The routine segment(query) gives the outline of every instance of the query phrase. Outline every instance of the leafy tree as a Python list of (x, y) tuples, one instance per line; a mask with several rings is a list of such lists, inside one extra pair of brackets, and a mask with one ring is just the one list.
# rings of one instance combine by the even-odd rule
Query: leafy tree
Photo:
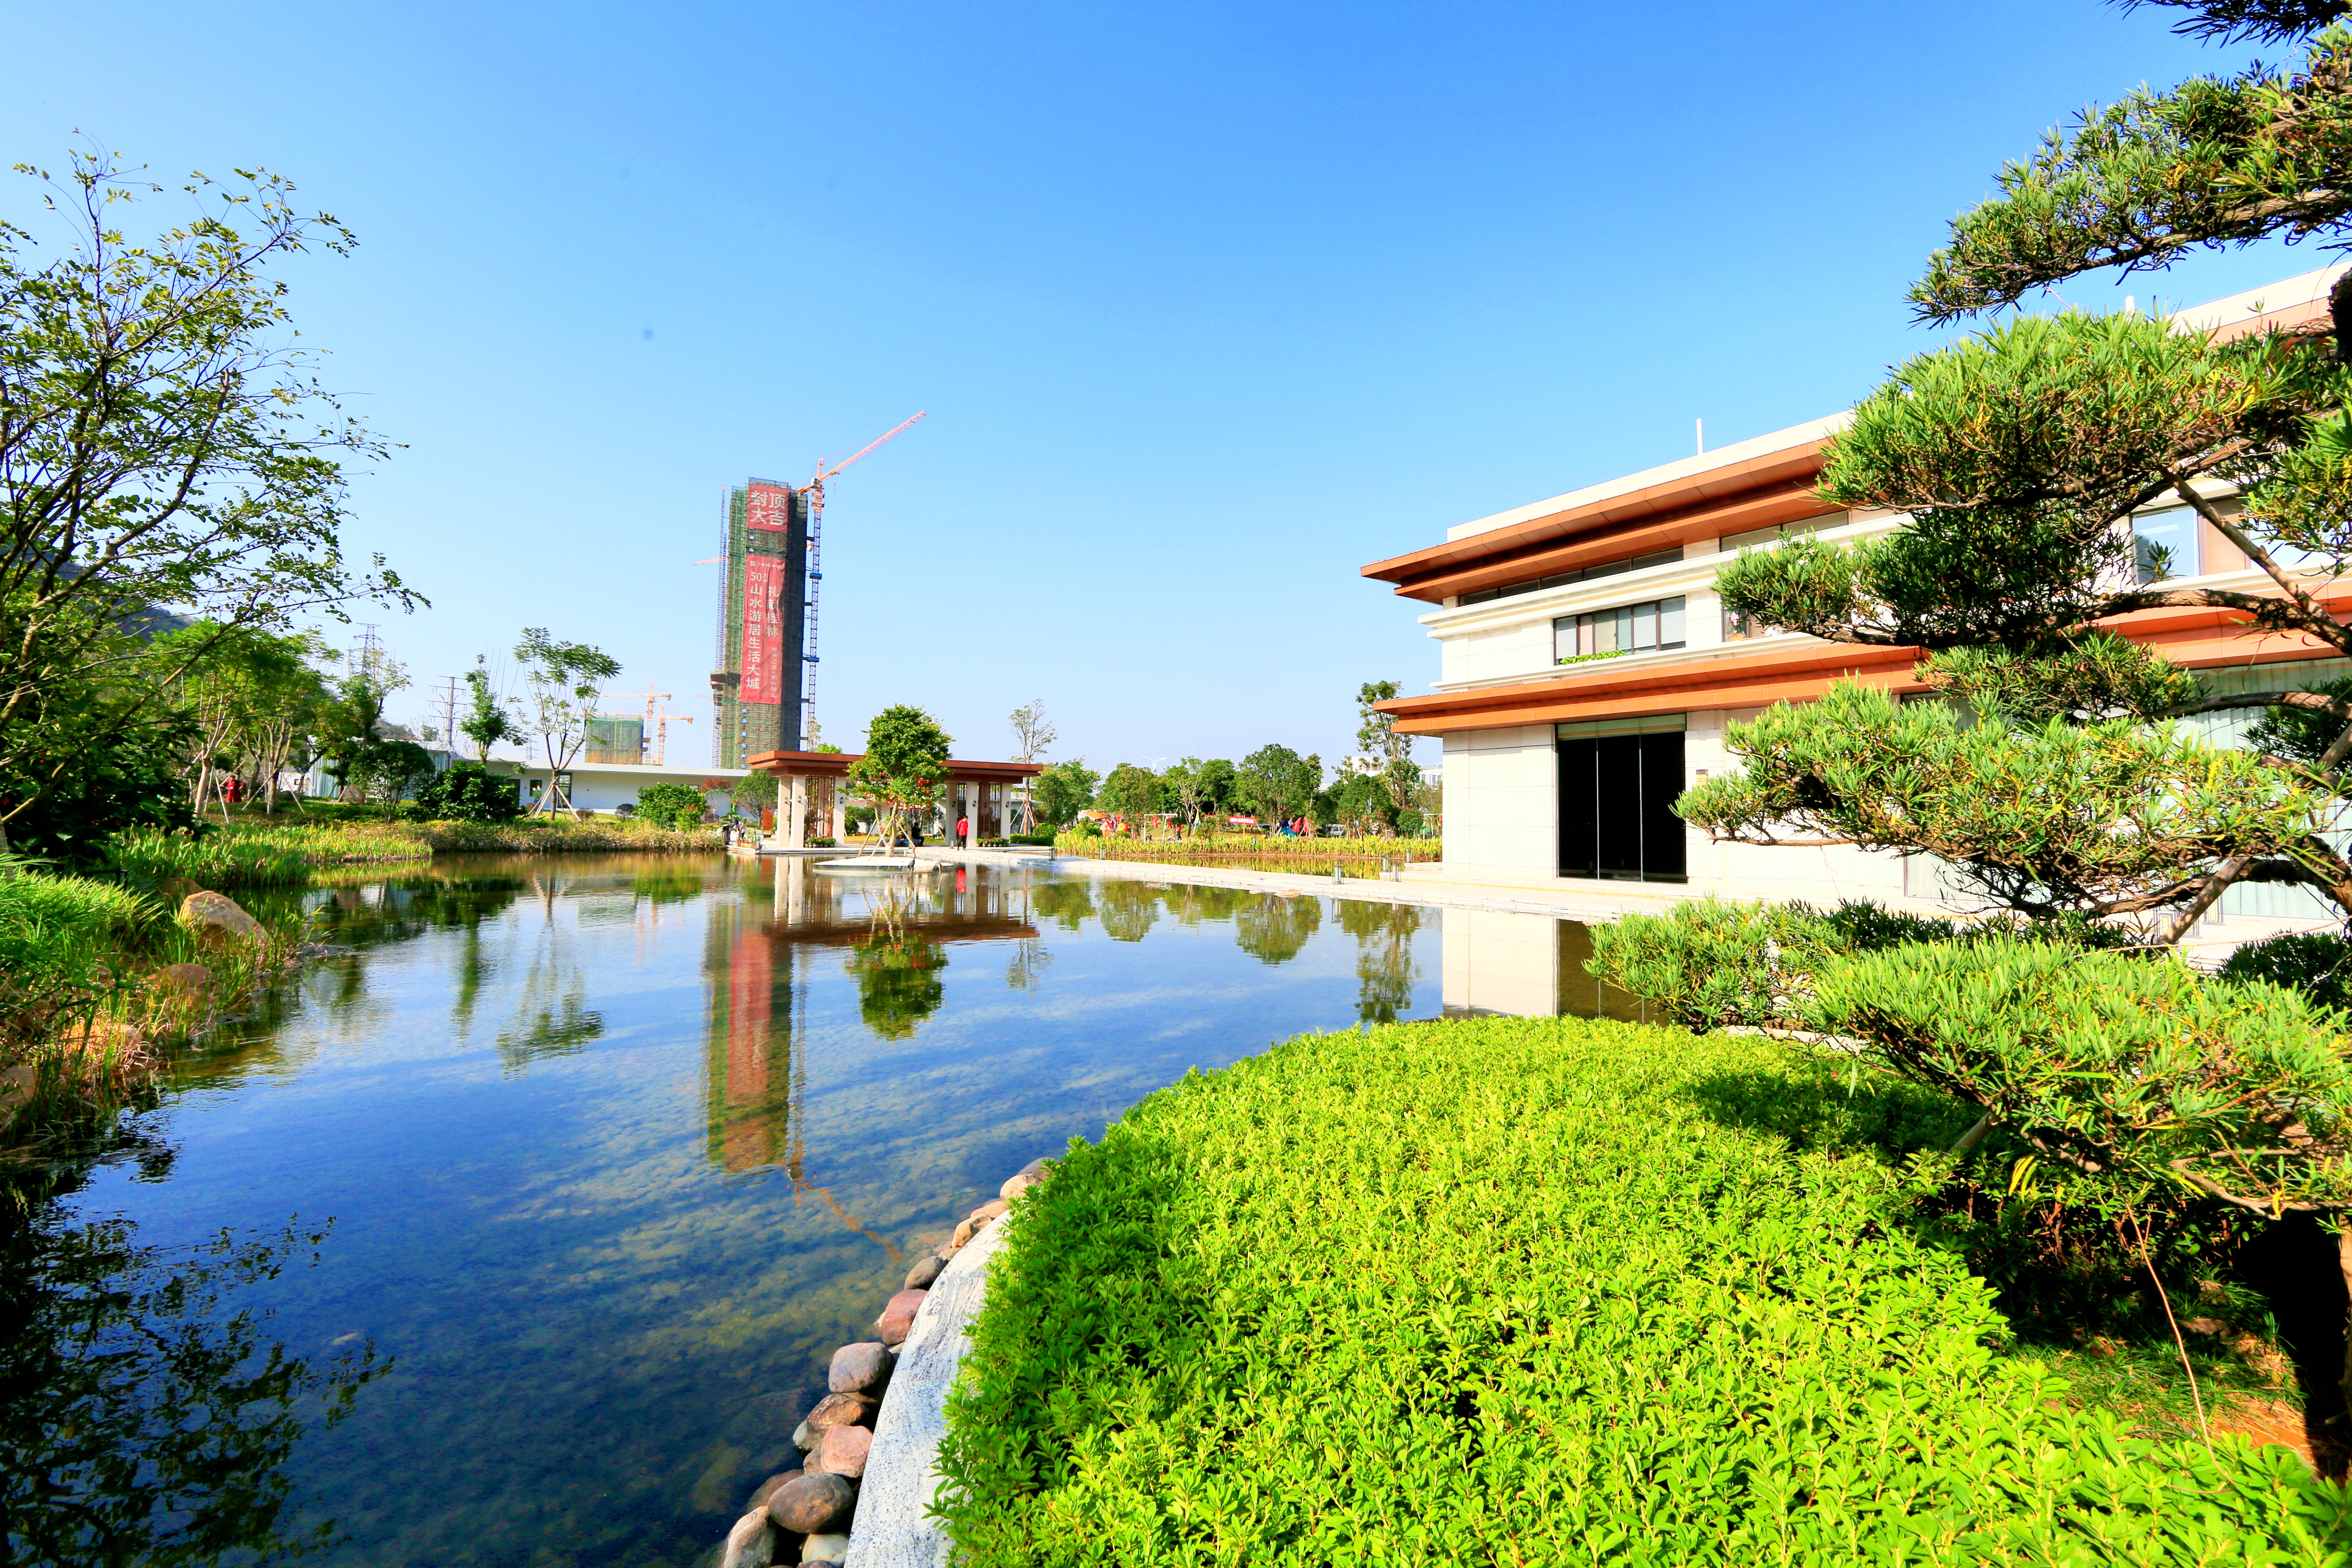
[(467, 715), (458, 721), (457, 729), (476, 748), (478, 763), (488, 763), (491, 748), (500, 742), (522, 738), (522, 725), (518, 716), (494, 691), (485, 658), (478, 654), (477, 667), (465, 675), (469, 695)]
[(322, 710), (320, 721), (320, 752), (343, 799), (355, 802), (383, 793), (386, 782), (395, 772), (394, 742), (384, 735), (383, 704), (389, 695), (408, 684), (404, 666), (379, 654), (370, 654), (340, 684), (339, 697)]
[(1041, 820), (1056, 828), (1066, 826), (1095, 802), (1095, 788), (1101, 775), (1086, 767), (1081, 756), (1048, 765), (1035, 781), (1035, 803)]
[(265, 770), (274, 804), (275, 773), (294, 744), (294, 731), (316, 721), (325, 684), (310, 662), (324, 651), (315, 632), (281, 636), (255, 627), (200, 622), (154, 637), (150, 653), (156, 665), (170, 673), (162, 689), (180, 702), (195, 724), (194, 742), (188, 761), (187, 782), (192, 809), (201, 812), (208, 796), (227, 815), (224, 779), (237, 772), (240, 760), (260, 775)]
[(947, 777), (946, 765), (953, 742), (926, 710), (910, 705), (896, 705), (883, 710), (868, 724), (866, 752), (848, 771), (848, 783), (871, 803), (877, 812), (877, 830), (885, 845), (896, 842), (912, 816), (935, 805)]
[(1202, 811), (1221, 816), (1234, 810), (1237, 804), (1237, 770), (1230, 760), (1220, 758), (1200, 760), (1193, 767)]
[(1399, 691), (1397, 681), (1364, 682), (1359, 692), (1360, 726), (1356, 738), (1360, 752), (1368, 760), (1386, 795), (1386, 808), (1380, 814), (1383, 826), (1393, 829), (1400, 814), (1413, 806), (1423, 773), (1413, 756), (1415, 738), (1395, 731), (1393, 716), (1377, 710), (1375, 703), (1394, 700)]
[[(100, 154), (74, 152), (64, 181), (22, 165), (63, 227), (46, 255), (28, 230), (0, 222), (0, 847), (51, 790), (79, 791), (71, 775), (119, 743), (141, 750), (139, 709), (86, 697), (149, 658), (142, 637), (169, 606), (225, 628), (279, 628), (305, 611), (336, 615), (355, 596), (410, 606), (423, 602), (382, 564), (354, 574), (342, 557), (343, 479), (337, 454), (381, 455), (383, 444), (338, 410), (313, 377), (313, 357), (289, 345), (286, 285), (271, 269), (314, 245), (342, 254), (353, 238), (331, 215), (298, 216), (287, 181), (256, 170), (222, 184), (197, 174), (184, 186), (195, 216), (142, 246), (123, 238), (120, 214), (161, 189)], [(81, 731), (82, 750), (63, 754), (46, 742), (62, 722)], [(200, 637), (180, 646), (190, 664), (205, 652)]]
[(585, 742), (587, 719), (592, 715), (600, 688), (620, 673), (620, 663), (593, 646), (551, 639), (545, 628), (526, 628), (514, 652), (531, 690), (532, 707), (531, 733), (541, 739), (551, 780), (541, 804), (551, 816), (560, 806), (578, 816), (562, 781)]
[(1147, 818), (1162, 810), (1164, 791), (1161, 780), (1148, 768), (1137, 764), (1119, 763), (1105, 777), (1097, 796), (1097, 808), (1120, 816), (1139, 830)]
[[(1041, 698), (1014, 710), (1009, 718), (1015, 733), (1018, 759), (1025, 763), (1037, 762), (1058, 738), (1056, 729), (1045, 719)], [(1037, 818), (1034, 797), (1034, 780), (1024, 780), (1023, 784), (1024, 811), (1033, 829)]]
[(17, 740), (18, 755), (46, 786), (19, 797), (7, 781), (0, 781), (0, 811), (15, 806), (8, 839), (15, 851), (73, 869), (104, 865), (112, 836), (127, 829), (147, 827), (169, 830), (192, 826), (194, 821), (184, 779), (184, 762), (197, 741), (194, 724), (177, 706), (157, 701), (152, 689), (126, 681), (89, 680), (71, 691), (51, 694)]
[[(2338, 691), (2201, 697), (2157, 655), (2098, 629), (2110, 617), (2152, 608), (2219, 610), (2257, 633), (2299, 633), (2350, 657), (2352, 639), (2305, 584), (2352, 560), (2352, 374), (2315, 331), (2268, 331), (2223, 342), (2155, 319), (2073, 311), (2001, 323), (1900, 365), (1831, 446), (1819, 490), (1835, 504), (1908, 513), (1899, 532), (1843, 549), (1803, 537), (1741, 556), (1718, 580), (1727, 611), (1838, 641), (1927, 649), (1922, 678), (1976, 710), (1976, 728), (1849, 687), (1806, 709), (1778, 708), (1729, 738), (1747, 767), (1685, 794), (1679, 810), (1719, 837), (1762, 842), (1850, 842), (1942, 855), (1988, 901), (2032, 915), (2135, 918), (2153, 945), (2174, 944), (2236, 879), (2302, 882), (2352, 913), (2352, 868), (2324, 837), (2352, 750), (2352, 707)], [(2081, 952), (2007, 940), (1908, 947), (1838, 961), (1818, 975), (1809, 1026), (1851, 1037), (1895, 1069), (1959, 1096), (2026, 1141), (2041, 1156), (2126, 1184), (2181, 1184), (2269, 1217), (2299, 1211), (2335, 1221), (2344, 1272), (2352, 1277), (2352, 1090), (2328, 1024), (2267, 985), (2202, 982), (2176, 960)], [(2352, 191), (2341, 173), (2352, 130), (2352, 39), (2332, 5), (2189, 0), (2187, 32), (2309, 40), (2296, 68), (2195, 80), (2092, 110), (2001, 174), (2000, 195), (1961, 216), (1910, 296), (1920, 318), (1940, 322), (2017, 304), (2033, 290), (2097, 268), (2159, 269), (2181, 254), (2281, 234), (2352, 242)], [(2270, 580), (2261, 594), (2181, 586), (2134, 546), (2130, 515), (2168, 496), (2190, 508)], [(2218, 751), (2169, 726), (2171, 718), (2230, 708), (2268, 710), (2294, 755)], [(2337, 341), (2352, 340), (2352, 288), (2333, 300)]]
[(1286, 821), (1306, 815), (1322, 783), (1322, 768), (1318, 754), (1303, 757), (1280, 744), (1267, 744), (1245, 756), (1236, 773), (1235, 792), (1239, 803), (1263, 818)]

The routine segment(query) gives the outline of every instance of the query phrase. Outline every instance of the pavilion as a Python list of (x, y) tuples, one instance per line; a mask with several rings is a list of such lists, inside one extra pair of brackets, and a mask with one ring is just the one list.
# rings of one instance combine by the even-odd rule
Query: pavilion
[[(846, 840), (847, 792), (842, 783), (863, 754), (831, 752), (768, 751), (746, 758), (748, 768), (774, 775), (780, 780), (775, 847), (796, 850), (807, 847), (812, 823), (822, 826), (837, 845)], [(949, 784), (949, 820), (966, 816), (972, 821), (972, 840), (1006, 836), (1017, 785), (1044, 773), (1043, 763), (950, 760), (944, 764)]]

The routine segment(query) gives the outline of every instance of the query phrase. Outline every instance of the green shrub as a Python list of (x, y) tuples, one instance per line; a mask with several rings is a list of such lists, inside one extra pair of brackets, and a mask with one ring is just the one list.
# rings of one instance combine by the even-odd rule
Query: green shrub
[(657, 783), (641, 787), (637, 795), (636, 813), (638, 818), (660, 827), (683, 829), (700, 825), (707, 805), (702, 795), (691, 786), (675, 783)]
[(2322, 1005), (2352, 1012), (2352, 944), (2337, 932), (2290, 933), (2242, 946), (2220, 967), (2219, 974), (2227, 979), (2266, 982), (2295, 990)]
[(1592, 973), (1659, 1006), (1668, 1019), (1696, 1032), (1731, 1026), (1762, 1026), (1788, 1021), (1804, 981), (1822, 959), (1876, 931), (1875, 924), (1859, 914), (1840, 924), (1801, 904), (1737, 903), (1709, 897), (1687, 900), (1663, 915), (1630, 914), (1592, 929), (1594, 955), (1587, 964)]
[(2352, 1205), (2352, 1043), (2344, 1016), (2319, 1008), (2299, 993), (2265, 983), (2205, 979), (2175, 956), (2085, 951), (2000, 933), (1964, 943), (1913, 944), (1822, 964), (1801, 1016), (1807, 1027), (1858, 1040), (1895, 1072), (1983, 1108), (1990, 1119), (2116, 1176), (2168, 1184), (2184, 1177), (2256, 1199), (2273, 1214), (2288, 1205)]
[(1477, 1019), (1307, 1037), (1150, 1096), (1018, 1203), (949, 1414), (939, 1509), (971, 1568), (1036, 1564), (2036, 1563), (2341, 1563), (2347, 1496), (2282, 1450), (2131, 1438), (2109, 1414), (2066, 1409), (2061, 1385), (2033, 1363), (2000, 1353), (2006, 1325), (1958, 1258), (1894, 1225), (1899, 1179), (1874, 1159), (1791, 1151), (1755, 1125), (1777, 1113), (1779, 1046), (1596, 1022)]
[(403, 813), (418, 820), (509, 821), (520, 816), (521, 809), (515, 775), (492, 772), (478, 763), (459, 762), (431, 776), (416, 789), (412, 812)]

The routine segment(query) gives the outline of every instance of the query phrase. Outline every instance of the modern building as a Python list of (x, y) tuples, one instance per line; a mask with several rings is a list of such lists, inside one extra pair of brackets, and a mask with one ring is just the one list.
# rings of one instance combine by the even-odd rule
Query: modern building
[[(663, 766), (643, 763), (609, 763), (591, 760), (584, 752), (564, 773), (566, 796), (577, 811), (610, 814), (625, 805), (634, 809), (640, 789), (655, 784), (685, 784), (704, 795), (709, 811), (723, 815), (736, 784), (748, 775), (749, 770), (739, 768)], [(493, 769), (516, 772), (519, 797), (527, 810), (540, 804), (552, 774), (545, 761), (492, 762)]]
[(720, 591), (711, 689), (717, 711), (712, 762), (719, 767), (741, 768), (754, 752), (797, 750), (802, 745), (808, 590), (808, 510), (803, 493), (780, 482), (755, 479), (727, 492), (723, 541), (726, 570)]
[[(1901, 528), (1903, 514), (1836, 510), (1813, 493), (1826, 440), (1847, 422), (1840, 414), (1453, 527), (1444, 542), (1361, 569), (1430, 608), (1420, 619), (1441, 649), (1434, 691), (1382, 704), (1402, 731), (1442, 739), (1445, 858), (1429, 876), (1594, 892), (1622, 905), (1704, 893), (1828, 901), (1862, 896), (1897, 905), (1935, 906), (1945, 891), (1934, 860), (1853, 848), (1718, 845), (1670, 811), (1685, 788), (1737, 762), (1724, 751), (1725, 728), (1777, 702), (1815, 700), (1841, 679), (1918, 694), (1915, 649), (1857, 647), (1737, 622), (1721, 609), (1715, 575), (1738, 552), (1804, 531), (1840, 543)], [(2161, 650), (2219, 692), (2283, 689), (2352, 669), (2303, 636), (2244, 636), (2242, 619), (2221, 611), (2165, 609), (2122, 617), (2116, 628)], [(2162, 546), (2173, 574), (2198, 585), (2267, 594), (2275, 586), (2178, 498), (2150, 505), (2134, 524), (2144, 546)], [(2179, 329), (2236, 333), (2323, 317), (2338, 266), (2177, 314)], [(2340, 916), (2306, 889), (2248, 884), (2230, 889), (2215, 918), (2246, 938)], [(2322, 582), (2319, 595), (2352, 614), (2352, 580)], [(2251, 713), (2200, 720), (2219, 737), (2243, 731)], [(2199, 491), (2231, 504), (2221, 486)]]

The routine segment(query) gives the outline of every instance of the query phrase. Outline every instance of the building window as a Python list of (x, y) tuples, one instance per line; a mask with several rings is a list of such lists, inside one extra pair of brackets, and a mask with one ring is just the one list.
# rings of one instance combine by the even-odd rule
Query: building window
[(1672, 715), (1630, 720), (1558, 724), (1559, 874), (1564, 877), (1669, 882), (1687, 881), (1685, 826), (1671, 807), (1685, 787), (1685, 715)]
[(1685, 558), (1685, 549), (1679, 545), (1656, 552), (1591, 565), (1584, 568), (1465, 593), (1456, 598), (1456, 605), (1466, 605), (1678, 562)]
[(1675, 597), (1554, 619), (1556, 661), (1625, 652), (1644, 652), (1684, 647), (1685, 644), (1685, 598)]
[(2166, 579), (2198, 575), (2200, 570), (2199, 553), (2199, 518), (2193, 510), (2184, 505), (2137, 516), (2132, 519), (2137, 581), (2142, 584)]
[(1722, 639), (1727, 642), (1746, 640), (1775, 634), (1780, 629), (1768, 625), (1752, 616), (1738, 615), (1726, 608), (1722, 613)]

